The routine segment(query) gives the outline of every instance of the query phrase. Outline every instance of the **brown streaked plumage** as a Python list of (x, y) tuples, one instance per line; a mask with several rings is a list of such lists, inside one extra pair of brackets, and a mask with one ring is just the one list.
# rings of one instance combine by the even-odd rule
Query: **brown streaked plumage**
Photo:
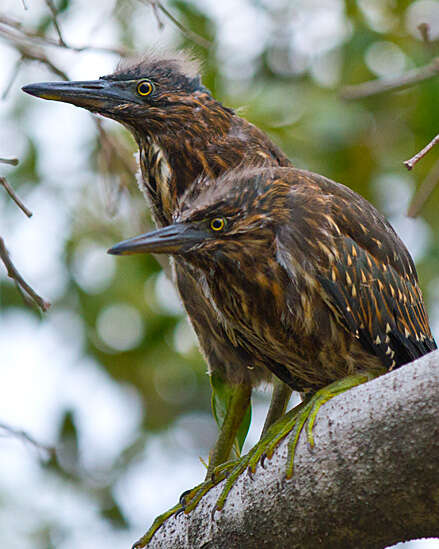
[[(228, 170), (241, 165), (266, 166), (290, 166), (290, 162), (278, 147), (260, 130), (214, 99), (209, 91), (202, 85), (197, 66), (180, 55), (168, 57), (148, 54), (141, 59), (124, 61), (112, 75), (102, 77), (98, 80), (85, 82), (60, 82), (32, 84), (22, 88), (28, 93), (42, 98), (67, 102), (118, 121), (131, 131), (139, 147), (139, 185), (151, 206), (153, 217), (159, 227), (171, 222), (180, 199), (194, 181), (205, 175), (215, 179)], [(233, 344), (224, 326), (220, 323), (210, 301), (201, 290), (202, 274), (197, 267), (178, 256), (173, 266), (177, 286), (190, 320), (196, 332), (210, 371), (245, 392), (248, 405), (251, 387), (271, 377), (266, 368), (248, 368), (248, 355)], [(213, 466), (228, 458), (233, 437), (229, 437), (229, 443), (220, 451), (215, 450), (210, 462)], [(153, 91), (147, 95), (139, 95), (138, 86), (144, 81)], [(244, 415), (245, 406), (233, 413)]]
[[(295, 390), (313, 392), (338, 379), (362, 371), (391, 370), (435, 349), (414, 265), (409, 253), (391, 226), (369, 202), (348, 188), (318, 175), (292, 168), (267, 168), (229, 172), (217, 182), (210, 180), (195, 184), (183, 198), (170, 227), (129, 240), (112, 249), (111, 253), (163, 252), (181, 256), (203, 274), (201, 281), (204, 294), (236, 348), (249, 365), (266, 367)], [(224, 219), (225, 228), (216, 232), (210, 227), (211, 221)]]

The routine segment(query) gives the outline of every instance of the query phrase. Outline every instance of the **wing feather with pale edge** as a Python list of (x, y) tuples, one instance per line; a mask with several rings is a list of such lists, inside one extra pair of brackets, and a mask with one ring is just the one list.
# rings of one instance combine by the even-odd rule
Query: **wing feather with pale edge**
[(316, 276), (323, 290), (323, 297), (341, 324), (361, 342), (365, 349), (380, 357), (387, 368), (397, 367), (436, 349), (436, 343), (432, 337), (414, 264), (407, 249), (385, 218), (365, 199), (348, 188), (318, 175), (297, 170), (300, 180), (292, 195), (295, 215), (302, 237), (317, 227), (319, 232), (318, 238), (305, 242), (309, 246), (313, 246), (318, 258), (318, 268)]

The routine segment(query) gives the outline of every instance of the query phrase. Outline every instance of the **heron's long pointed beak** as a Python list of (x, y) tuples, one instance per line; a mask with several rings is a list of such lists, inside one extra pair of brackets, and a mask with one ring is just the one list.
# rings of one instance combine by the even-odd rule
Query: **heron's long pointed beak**
[(21, 89), (28, 94), (41, 98), (69, 103), (94, 111), (106, 110), (106, 108), (127, 102), (133, 102), (133, 94), (128, 88), (124, 88), (122, 83), (104, 79), (89, 81), (67, 81), (34, 83), (25, 86)]
[(127, 255), (141, 253), (155, 253), (178, 254), (187, 252), (196, 245), (202, 242), (206, 237), (203, 231), (183, 223), (178, 223), (129, 239), (117, 244), (108, 250), (108, 254), (119, 255)]

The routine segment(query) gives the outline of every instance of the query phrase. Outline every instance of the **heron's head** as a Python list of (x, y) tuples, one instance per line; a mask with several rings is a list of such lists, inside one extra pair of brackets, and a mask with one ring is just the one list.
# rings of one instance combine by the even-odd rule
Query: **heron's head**
[(191, 262), (208, 267), (214, 262), (233, 263), (247, 263), (252, 260), (264, 260), (263, 253), (272, 253), (278, 224), (288, 215), (288, 197), (292, 187), (278, 175), (286, 169), (240, 169), (231, 171), (215, 180), (204, 179), (195, 182), (182, 198), (180, 208), (174, 216), (174, 224), (130, 239), (120, 243), (109, 250), (110, 254), (121, 255), (144, 253), (161, 253), (186, 256)]
[(162, 128), (176, 130), (192, 122), (194, 111), (202, 109), (203, 99), (211, 97), (209, 91), (202, 85), (197, 65), (191, 60), (181, 54), (170, 58), (150, 54), (139, 60), (128, 60), (121, 62), (113, 74), (90, 81), (61, 81), (30, 84), (23, 87), (23, 91), (40, 98), (70, 103), (115, 120), (137, 131), (145, 130), (157, 133)]

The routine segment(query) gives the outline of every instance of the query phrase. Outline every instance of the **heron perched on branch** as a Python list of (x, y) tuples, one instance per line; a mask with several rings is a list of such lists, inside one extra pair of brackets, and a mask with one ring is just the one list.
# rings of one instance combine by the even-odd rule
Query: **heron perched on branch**
[[(196, 64), (181, 55), (172, 58), (147, 54), (143, 59), (122, 62), (115, 73), (93, 81), (37, 83), (24, 86), (24, 92), (46, 99), (67, 102), (120, 122), (131, 131), (138, 145), (141, 174), (139, 184), (151, 206), (154, 220), (159, 227), (169, 224), (182, 196), (193, 182), (203, 175), (211, 177), (213, 181), (224, 172), (240, 165), (257, 165), (290, 166), (290, 162), (278, 147), (260, 130), (214, 99), (201, 82)], [(265, 366), (250, 366), (247, 355), (237, 348), (200, 287), (204, 274), (182, 256), (177, 256), (174, 264), (175, 278), (183, 303), (197, 335), (201, 349), (213, 378), (222, 380), (231, 386), (228, 410), (221, 427), (217, 442), (210, 456), (208, 474), (219, 464), (229, 459), (235, 442), (237, 433), (248, 412), (252, 387), (263, 381), (272, 381), (272, 375)], [(275, 387), (265, 429), (276, 419), (283, 414), (291, 392), (287, 385), (279, 383)]]
[[(194, 183), (184, 196), (169, 226), (122, 242), (109, 250), (111, 254), (164, 253), (183, 258), (202, 274), (203, 291), (236, 349), (253, 368), (267, 368), (293, 389), (306, 394), (305, 401), (273, 425), (259, 444), (245, 457), (226, 468), (218, 468), (215, 478), (194, 489), (175, 511), (192, 509), (207, 490), (227, 475), (228, 479), (217, 503), (217, 510), (222, 507), (228, 492), (238, 476), (248, 467), (253, 473), (260, 459), (270, 455), (281, 439), (291, 432), (286, 477), (292, 476), (295, 447), (302, 428), (308, 419), (308, 440), (313, 443), (312, 427), (319, 407), (338, 393), (409, 362), (435, 349), (436, 345), (431, 333), (414, 263), (408, 251), (391, 226), (369, 202), (348, 188), (316, 174), (291, 168), (260, 168), (230, 171), (216, 180), (209, 179)], [(153, 528), (143, 541), (155, 533)]]

